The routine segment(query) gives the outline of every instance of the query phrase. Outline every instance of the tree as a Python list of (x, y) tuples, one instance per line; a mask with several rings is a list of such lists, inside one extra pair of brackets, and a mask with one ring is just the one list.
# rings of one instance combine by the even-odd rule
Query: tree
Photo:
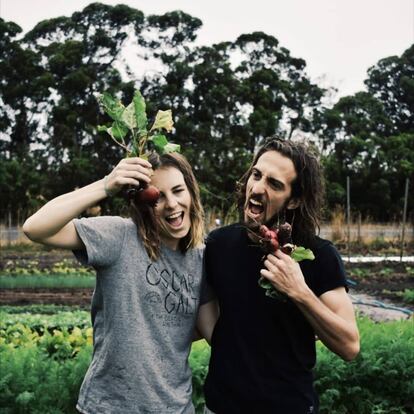
[(235, 42), (224, 42), (211, 46), (196, 47), (192, 52), (167, 61), (166, 73), (155, 83), (148, 82), (144, 93), (153, 101), (161, 99), (173, 108), (178, 141), (183, 147), (203, 185), (205, 202), (210, 205), (217, 205), (227, 208), (231, 203), (235, 184), (245, 170), (257, 146), (264, 137), (277, 133), (289, 139), (299, 130), (306, 131), (311, 129), (312, 113), (324, 92), (308, 80), (305, 71), (305, 61), (291, 57), (287, 49), (279, 47), (277, 39), (261, 33), (240, 36)]
[(385, 112), (392, 125), (392, 133), (394, 134), (414, 131), (414, 44), (400, 56), (392, 56), (381, 60), (375, 65), (368, 69), (368, 77), (365, 82), (368, 88), (369, 93), (376, 98), (383, 104)]
[[(413, 160), (414, 156), (414, 110), (412, 94), (414, 67), (414, 47), (410, 47), (401, 57), (393, 57), (382, 59), (374, 66), (368, 70), (368, 77), (366, 81), (368, 92), (359, 92), (352, 96), (343, 97), (331, 108), (325, 110), (319, 120), (326, 156), (324, 160), (328, 185), (328, 201), (331, 208), (336, 204), (345, 204), (345, 190), (346, 176), (351, 176), (352, 198), (355, 207), (364, 214), (378, 220), (388, 220), (400, 217), (406, 177), (414, 180)], [(410, 195), (409, 206), (413, 205), (414, 197)]]

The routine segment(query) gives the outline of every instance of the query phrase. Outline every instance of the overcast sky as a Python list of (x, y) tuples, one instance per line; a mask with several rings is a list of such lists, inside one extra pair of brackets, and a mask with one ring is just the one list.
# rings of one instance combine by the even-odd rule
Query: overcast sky
[[(203, 26), (199, 32), (198, 43), (207, 45), (227, 40), (234, 41), (240, 34), (261, 31), (274, 36), (279, 40), (281, 45), (290, 50), (292, 55), (306, 60), (309, 74), (313, 80), (324, 78), (323, 86), (333, 86), (338, 88), (340, 96), (351, 94), (364, 89), (363, 81), (366, 77), (366, 70), (380, 59), (392, 55), (399, 55), (414, 42), (414, 0), (222, 0), (127, 0), (121, 1), (103, 0), (100, 2), (112, 5), (122, 3), (138, 9), (146, 14), (160, 14), (174, 10), (181, 10), (202, 20)], [(69, 16), (75, 11), (79, 11), (93, 1), (85, 0), (0, 0), (0, 16), (7, 21), (11, 20), (18, 24), (26, 31), (42, 20), (63, 15)]]

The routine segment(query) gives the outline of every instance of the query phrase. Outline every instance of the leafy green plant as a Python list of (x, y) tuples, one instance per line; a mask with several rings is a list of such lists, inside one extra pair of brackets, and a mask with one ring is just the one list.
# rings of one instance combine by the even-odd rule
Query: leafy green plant
[(103, 126), (98, 126), (98, 131), (104, 131), (108, 133), (113, 140), (125, 150), (128, 156), (148, 157), (148, 151), (152, 148), (159, 153), (180, 152), (180, 146), (175, 144), (169, 143), (166, 137), (160, 132), (163, 130), (170, 132), (173, 126), (172, 111), (168, 110), (164, 111), (160, 110), (157, 113), (153, 124), (149, 130), (147, 129), (148, 125), (145, 100), (139, 91), (136, 91), (130, 104), (125, 107), (120, 100), (116, 99), (107, 93), (102, 94), (99, 99), (102, 108), (113, 120), (111, 127)]
[[(157, 113), (152, 126), (148, 129), (148, 123), (145, 100), (139, 91), (136, 91), (131, 102), (125, 107), (120, 100), (116, 99), (107, 93), (102, 94), (99, 99), (101, 106), (106, 113), (111, 117), (113, 121), (111, 127), (103, 126), (98, 126), (98, 131), (102, 131), (107, 132), (114, 141), (126, 151), (127, 156), (139, 157), (147, 159), (151, 151), (155, 151), (160, 154), (180, 151), (180, 146), (169, 142), (162, 131), (170, 132), (173, 128), (172, 111), (168, 110), (164, 111), (160, 110)], [(132, 188), (127, 191), (129, 198), (134, 198), (138, 201), (154, 205), (159, 196), (159, 191), (154, 186), (146, 186), (138, 190)]]
[(370, 273), (369, 269), (365, 268), (352, 268), (349, 272), (351, 276), (356, 276), (362, 278), (368, 277)]
[(414, 267), (408, 266), (406, 266), (405, 269), (407, 274), (411, 276), (414, 276)]
[(408, 303), (414, 304), (414, 290), (412, 289), (405, 289), (402, 295), (404, 301)]
[[(85, 310), (86, 308), (79, 305), (66, 305), (44, 304), (34, 304), (30, 305), (19, 305), (21, 306), (4, 305), (0, 306), (0, 313), (4, 318), (6, 314), (29, 314), (33, 315), (37, 314), (44, 315), (53, 315), (62, 312), (68, 312), (72, 313), (81, 310)], [(23, 317), (25, 321), (26, 320), (24, 315)]]
[(394, 272), (395, 271), (391, 268), (387, 267), (384, 268), (379, 271), (380, 276), (381, 275), (384, 276), (388, 276), (393, 274)]
[[(43, 322), (43, 332), (32, 328), (28, 315), (20, 315), (19, 319), (9, 320), (10, 324), (0, 326), (0, 405), (4, 413), (53, 413), (60, 414), (75, 413), (75, 406), (80, 385), (90, 362), (92, 351), (92, 330), (90, 326), (74, 328), (64, 327), (64, 319), (71, 320), (72, 316), (68, 313), (61, 315), (60, 328), (50, 329), (53, 318), (48, 316)], [(358, 320), (361, 337), (361, 353), (352, 363), (345, 362), (327, 349), (321, 342), (317, 342), (317, 364), (315, 368), (315, 385), (320, 398), (320, 414), (356, 413), (361, 414), (384, 413), (395, 413), (408, 414), (414, 412), (414, 405), (412, 397), (414, 386), (414, 319), (378, 324), (364, 318)], [(210, 355), (210, 348), (205, 341), (198, 341), (193, 344), (190, 356), (190, 363), (193, 373), (193, 400), (197, 413), (201, 413), (204, 404), (203, 385), (207, 374)], [(0, 314), (0, 322), (8, 315)], [(76, 324), (77, 315), (71, 321)], [(85, 319), (88, 312), (83, 312)]]

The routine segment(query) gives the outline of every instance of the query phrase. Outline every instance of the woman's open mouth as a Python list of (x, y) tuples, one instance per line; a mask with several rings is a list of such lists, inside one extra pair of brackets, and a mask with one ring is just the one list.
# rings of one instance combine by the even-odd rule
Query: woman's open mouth
[(182, 225), (184, 216), (184, 212), (180, 211), (182, 212), (177, 212), (169, 215), (165, 217), (165, 219), (170, 226), (174, 228), (178, 228)]

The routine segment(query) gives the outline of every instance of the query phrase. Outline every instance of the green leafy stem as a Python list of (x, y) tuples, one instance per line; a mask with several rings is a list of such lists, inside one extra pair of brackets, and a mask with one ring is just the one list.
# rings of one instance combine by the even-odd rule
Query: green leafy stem
[(135, 91), (134, 96), (130, 104), (125, 107), (120, 100), (115, 98), (107, 93), (103, 93), (99, 98), (99, 102), (102, 108), (113, 120), (112, 125), (109, 127), (102, 125), (98, 126), (98, 131), (107, 132), (114, 141), (120, 146), (125, 149), (127, 156), (132, 157), (136, 156), (148, 158), (149, 148), (149, 142), (156, 152), (162, 154), (172, 152), (180, 152), (180, 146), (169, 142), (162, 131), (171, 132), (173, 127), (172, 112), (170, 109), (165, 111), (159, 110), (149, 131), (145, 100), (139, 91)]

